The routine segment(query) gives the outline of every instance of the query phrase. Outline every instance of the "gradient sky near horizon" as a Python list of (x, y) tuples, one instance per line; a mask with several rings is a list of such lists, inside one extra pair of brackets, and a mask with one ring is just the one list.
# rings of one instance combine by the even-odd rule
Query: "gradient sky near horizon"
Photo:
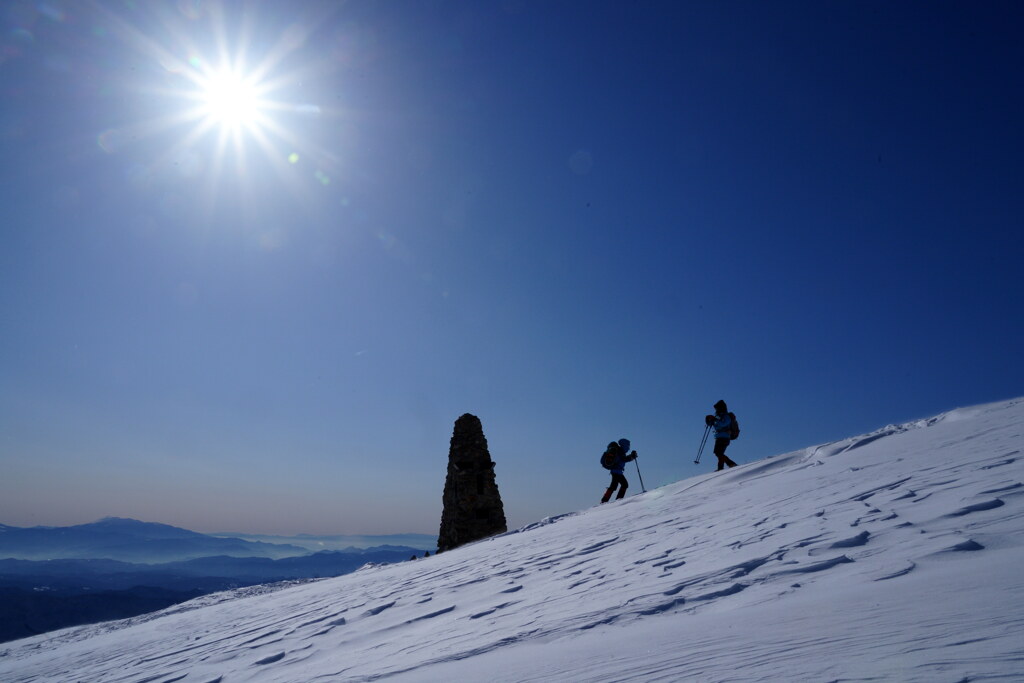
[(115, 515), (209, 531), (280, 533), (437, 533), (453, 421), (467, 411), (482, 418), (511, 528), (597, 503), (608, 479), (597, 458), (610, 439), (631, 438), (647, 489), (712, 469), (713, 455), (693, 463), (711, 404), (725, 398), (744, 428), (729, 454), (740, 464), (955, 408), (1024, 395), (1024, 260), (1023, 5), (1015, 2), (716, 2), (564, 0), (288, 2), (77, 2), (13, 0), (0, 9), (0, 523), (18, 526), (75, 524)]

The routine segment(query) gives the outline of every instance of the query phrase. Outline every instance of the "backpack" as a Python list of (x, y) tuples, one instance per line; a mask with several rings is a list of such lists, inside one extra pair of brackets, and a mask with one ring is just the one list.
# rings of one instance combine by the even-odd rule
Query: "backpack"
[(734, 413), (730, 412), (728, 414), (731, 419), (730, 430), (730, 434), (729, 436), (730, 440), (734, 440), (738, 438), (740, 433), (740, 429), (737, 418)]
[(600, 464), (606, 469), (611, 470), (615, 465), (617, 459), (616, 454), (610, 446), (600, 457)]

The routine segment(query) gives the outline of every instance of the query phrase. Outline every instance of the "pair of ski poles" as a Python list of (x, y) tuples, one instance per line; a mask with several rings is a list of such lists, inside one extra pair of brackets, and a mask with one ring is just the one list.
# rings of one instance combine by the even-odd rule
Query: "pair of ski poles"
[(697, 456), (694, 462), (695, 464), (699, 464), (701, 456), (711, 429), (711, 425), (707, 425), (698, 452)]

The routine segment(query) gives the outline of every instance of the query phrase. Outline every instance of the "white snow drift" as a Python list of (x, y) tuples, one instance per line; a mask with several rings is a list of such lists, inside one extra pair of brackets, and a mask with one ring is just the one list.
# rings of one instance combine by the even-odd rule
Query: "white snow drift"
[(336, 579), (212, 595), (147, 617), (65, 630), (0, 646), (0, 681), (290, 681), (763, 681), (828, 680), (972, 681), (1024, 679), (1024, 520), (1022, 516), (1024, 399), (967, 409), (693, 478), (618, 502), (551, 519), (441, 555), (397, 565), (370, 567)]

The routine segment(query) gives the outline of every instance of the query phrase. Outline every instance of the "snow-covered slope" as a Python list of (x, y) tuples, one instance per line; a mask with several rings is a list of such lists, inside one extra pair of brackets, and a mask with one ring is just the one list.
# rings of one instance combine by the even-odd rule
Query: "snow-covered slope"
[(1024, 679), (1024, 457), (1024, 399), (971, 408), (685, 480), (648, 493), (540, 523), (428, 559), (365, 569), (336, 579), (211, 596), (147, 617), (63, 631), (0, 646), (0, 681), (371, 681), (625, 681), (836, 680), (964, 681)]

